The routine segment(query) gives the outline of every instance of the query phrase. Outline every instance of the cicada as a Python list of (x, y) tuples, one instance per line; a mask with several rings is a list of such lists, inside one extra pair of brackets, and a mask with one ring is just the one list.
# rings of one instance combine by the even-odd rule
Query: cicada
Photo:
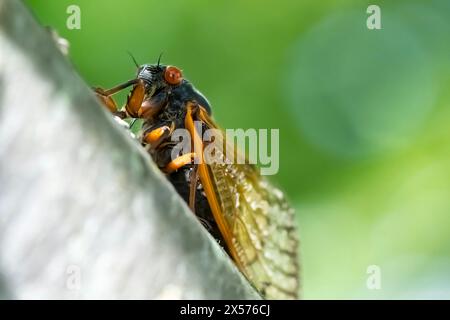
[[(138, 137), (155, 162), (201, 222), (227, 252), (240, 270), (263, 297), (269, 299), (298, 299), (299, 282), (298, 249), (297, 231), (294, 220), (294, 211), (288, 204), (282, 192), (271, 185), (266, 178), (262, 176), (255, 165), (247, 163), (237, 164), (227, 160), (227, 153), (219, 154), (226, 161), (213, 163), (203, 162), (203, 151), (207, 145), (202, 138), (203, 129), (220, 129), (212, 117), (212, 110), (209, 102), (189, 81), (184, 78), (180, 69), (174, 66), (164, 65), (159, 62), (155, 64), (137, 65), (137, 75), (132, 79), (109, 90), (95, 88), (96, 94), (111, 112), (122, 119), (131, 118), (144, 120)], [(193, 152), (182, 154), (173, 159), (173, 149), (178, 143), (171, 138), (175, 130), (181, 128), (187, 130), (192, 138)], [(111, 95), (128, 87), (132, 87), (125, 105), (119, 110)], [(227, 144), (225, 133), (223, 134), (221, 143)], [(245, 152), (238, 150), (232, 150), (242, 156)], [(193, 123), (201, 123), (200, 128)]]

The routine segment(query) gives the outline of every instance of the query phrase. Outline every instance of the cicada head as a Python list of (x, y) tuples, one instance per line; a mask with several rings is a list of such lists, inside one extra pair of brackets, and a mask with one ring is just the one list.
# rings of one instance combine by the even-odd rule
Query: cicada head
[(137, 74), (137, 79), (143, 80), (145, 87), (144, 107), (159, 109), (166, 105), (172, 100), (177, 100), (183, 103), (177, 105), (184, 105), (184, 102), (191, 101), (195, 101), (206, 109), (210, 115), (211, 111), (211, 108), (209, 103), (205, 96), (192, 86), (190, 82), (184, 78), (181, 69), (170, 65), (163, 65), (159, 63), (157, 64), (146, 64), (139, 67)]

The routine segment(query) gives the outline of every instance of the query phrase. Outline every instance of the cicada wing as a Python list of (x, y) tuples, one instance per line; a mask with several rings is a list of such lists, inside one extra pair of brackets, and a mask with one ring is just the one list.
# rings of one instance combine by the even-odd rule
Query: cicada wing
[[(298, 297), (299, 281), (298, 259), (297, 254), (298, 246), (297, 233), (294, 221), (294, 211), (288, 204), (282, 192), (274, 187), (261, 175), (255, 166), (248, 164), (236, 164), (229, 161), (224, 161), (220, 163), (213, 163), (203, 164), (203, 170), (198, 171), (216, 221), (223, 236), (230, 253), (240, 269), (264, 297), (271, 299), (294, 299)], [(201, 121), (209, 128), (218, 128), (204, 109), (200, 108), (194, 115), (195, 119)], [(226, 151), (221, 155), (226, 159)]]
[(222, 165), (216, 164), (210, 164), (211, 174), (219, 200), (224, 218), (231, 231), (232, 237), (231, 244), (235, 250), (243, 272), (255, 286), (268, 298), (296, 298), (298, 289), (297, 237), (293, 216), (293, 211), (287, 204), (281, 192), (269, 184), (251, 165), (227, 164)]

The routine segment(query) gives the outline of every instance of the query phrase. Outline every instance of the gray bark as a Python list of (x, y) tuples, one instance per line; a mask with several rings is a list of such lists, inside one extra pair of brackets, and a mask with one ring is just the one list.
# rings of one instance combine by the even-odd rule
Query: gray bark
[(232, 298), (236, 299), (259, 298), (222, 249), (204, 229), (141, 147), (112, 118), (99, 104), (89, 88), (77, 75), (68, 61), (58, 50), (47, 31), (38, 25), (20, 1), (0, 0), (0, 298), (47, 298), (51, 299), (122, 298), (152, 299), (163, 298), (215, 299)]

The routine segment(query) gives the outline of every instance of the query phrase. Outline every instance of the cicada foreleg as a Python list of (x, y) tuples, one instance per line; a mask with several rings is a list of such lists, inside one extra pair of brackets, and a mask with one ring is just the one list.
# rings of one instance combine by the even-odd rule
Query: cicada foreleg
[(133, 118), (141, 118), (142, 116), (142, 112), (141, 107), (143, 103), (145, 95), (145, 85), (143, 80), (142, 79), (138, 79), (135, 84), (131, 92), (128, 96), (127, 101), (125, 108), (127, 115)]
[(106, 94), (107, 91), (106, 91), (101, 88), (95, 88), (94, 91), (96, 95), (104, 106), (108, 109), (111, 113), (116, 114), (118, 111), (117, 105), (113, 98), (109, 95)]
[[(137, 79), (133, 79), (110, 89), (106, 90), (98, 87), (93, 89), (96, 95), (102, 103), (110, 112), (119, 117), (123, 119), (129, 116), (133, 116), (137, 111), (132, 114), (128, 113), (127, 115), (128, 109), (132, 110), (136, 110), (141, 106), (144, 96), (144, 84), (142, 80)], [(122, 111), (118, 110), (117, 104), (111, 96), (118, 92), (132, 85), (136, 85), (128, 99), (127, 104), (125, 108), (127, 112)], [(135, 106), (139, 104), (139, 107)], [(135, 88), (139, 87), (139, 89)], [(128, 106), (130, 103), (130, 107)]]

